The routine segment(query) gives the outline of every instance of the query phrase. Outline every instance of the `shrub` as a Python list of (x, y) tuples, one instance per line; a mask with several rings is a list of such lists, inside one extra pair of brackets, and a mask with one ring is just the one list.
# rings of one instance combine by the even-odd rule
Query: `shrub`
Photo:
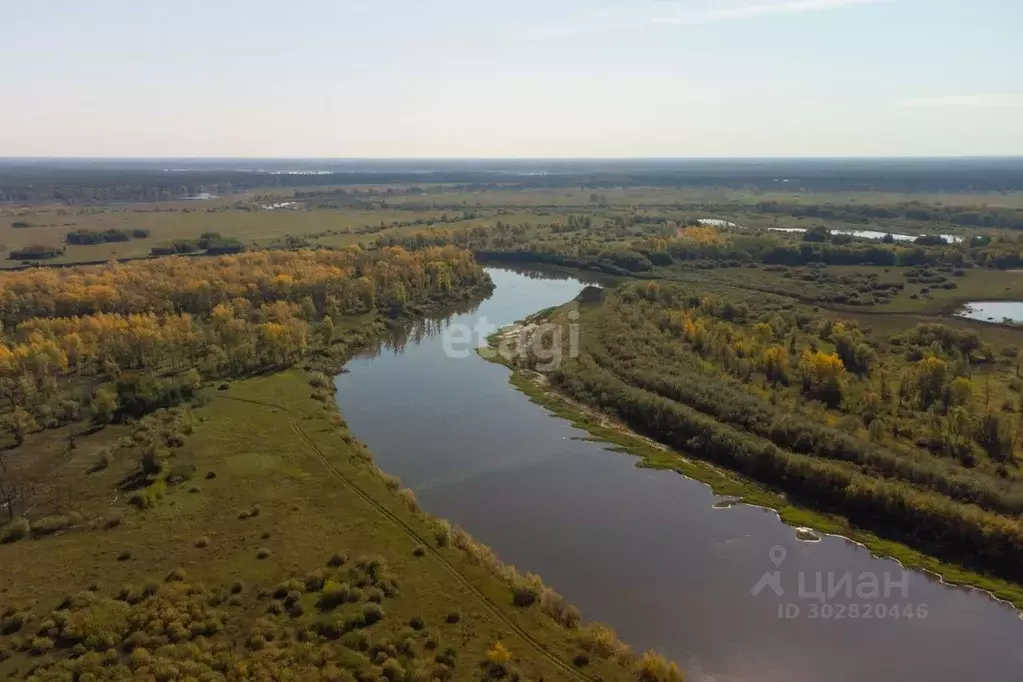
[(0, 619), (0, 635), (11, 635), (21, 630), (26, 620), (25, 614), (16, 612), (5, 612), (4, 616)]
[(425, 627), (425, 623), (424, 619), (418, 616), (410, 618), (409, 625), (413, 630), (420, 631)]
[(629, 651), (627, 646), (620, 642), (615, 632), (607, 626), (602, 624), (591, 624), (579, 631), (578, 639), (580, 646), (587, 651), (602, 659), (609, 659), (613, 657), (623, 659), (629, 657)]
[(405, 488), (398, 491), (398, 496), (409, 510), (414, 512), (418, 512), (420, 508), (415, 494), (411, 489)]
[(528, 607), (535, 603), (539, 598), (543, 588), (538, 578), (534, 575), (529, 575), (525, 577), (517, 577), (512, 583), (513, 603), (519, 607)]
[(413, 550), (413, 555), (416, 557), (423, 557), (426, 552), (425, 548), (421, 545), (417, 545)]
[(54, 646), (53, 640), (45, 637), (36, 637), (31, 640), (29, 650), (32, 655), (42, 655), (50, 651)]
[(330, 610), (342, 604), (348, 599), (351, 589), (347, 583), (342, 583), (332, 580), (328, 580), (323, 586), (318, 603), (321, 609)]
[(652, 652), (646, 652), (641, 658), (637, 667), (637, 678), (639, 682), (683, 682), (683, 675), (675, 663), (669, 662), (662, 657)]
[(31, 525), (29, 521), (23, 517), (19, 517), (3, 528), (0, 532), (0, 543), (8, 543), (15, 542), (28, 536), (31, 531)]
[(317, 592), (323, 589), (325, 582), (325, 576), (323, 570), (318, 569), (306, 575), (304, 583), (305, 590), (308, 592)]
[(180, 463), (173, 466), (167, 474), (165, 479), (168, 484), (175, 485), (185, 482), (191, 479), (194, 475), (196, 467), (192, 465)]
[(548, 587), (544, 587), (540, 598), (541, 608), (557, 622), (564, 627), (571, 629), (578, 628), (581, 618), (578, 610), (559, 594)]
[(391, 682), (396, 682), (405, 678), (405, 671), (401, 663), (393, 658), (387, 658), (381, 667), (382, 676)]
[(327, 565), (330, 567), (335, 568), (339, 567), (343, 565), (347, 562), (347, 555), (343, 553), (336, 553), (328, 560)]
[(511, 654), (501, 642), (497, 642), (486, 654), (486, 667), (488, 672), (488, 676), (492, 678), (500, 678), (505, 677), (508, 673), (508, 665), (511, 660)]
[(384, 616), (384, 612), (380, 605), (373, 603), (366, 603), (362, 609), (362, 615), (365, 622), (366, 626), (370, 626), (380, 621)]
[(166, 485), (162, 479), (157, 481), (144, 489), (134, 491), (129, 498), (129, 503), (143, 510), (153, 508), (166, 495)]
[(59, 515), (55, 516), (48, 516), (38, 520), (32, 524), (32, 535), (35, 537), (40, 537), (58, 532), (69, 527), (74, 524), (74, 519), (68, 516)]
[(587, 666), (590, 662), (588, 657), (584, 654), (576, 654), (573, 659), (573, 665), (580, 668)]
[(450, 523), (445, 520), (439, 520), (436, 525), (435, 538), (438, 549), (446, 547), (451, 543), (452, 531)]
[(107, 469), (112, 461), (112, 456), (110, 450), (106, 448), (102, 448), (97, 455), (96, 461), (87, 469), (88, 473), (95, 473)]
[(138, 599), (139, 595), (135, 587), (129, 583), (122, 585), (122, 586), (116, 597), (117, 600), (132, 603)]
[(178, 567), (171, 570), (165, 578), (165, 582), (183, 582), (186, 577), (186, 571), (182, 568)]
[(326, 389), (331, 387), (330, 379), (324, 374), (319, 372), (312, 372), (309, 377), (309, 384), (314, 388)]

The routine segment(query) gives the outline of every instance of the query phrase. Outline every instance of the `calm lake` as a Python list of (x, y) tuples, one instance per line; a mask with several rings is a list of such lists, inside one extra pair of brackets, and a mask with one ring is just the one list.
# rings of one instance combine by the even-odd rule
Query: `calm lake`
[(955, 314), (958, 316), (976, 320), (990, 322), (1002, 322), (1007, 320), (1013, 323), (1023, 323), (1023, 301), (978, 301), (967, 303), (961, 311)]
[[(673, 473), (635, 468), (637, 459), (581, 439), (588, 435), (533, 404), (508, 383), (509, 371), (451, 342), (452, 325), (507, 325), (543, 308), (569, 301), (585, 286), (581, 281), (489, 270), (497, 286), (493, 296), (471, 312), (425, 324), (373, 353), (352, 360), (337, 381), (339, 405), (353, 433), (370, 447), (379, 465), (414, 490), (424, 509), (459, 524), (519, 569), (535, 572), (579, 607), (585, 618), (607, 622), (638, 651), (653, 648), (681, 663), (691, 680), (722, 682), (882, 682), (978, 680), (995, 682), (1023, 680), (1023, 622), (1016, 611), (976, 591), (947, 587), (920, 573), (904, 573), (895, 561), (873, 558), (868, 551), (838, 537), (805, 544), (771, 512), (743, 505), (716, 510), (718, 499), (706, 486)], [(848, 575), (853, 589), (876, 575), (881, 596), (848, 594), (841, 580)], [(808, 598), (820, 577), (825, 602)], [(906, 582), (885, 598), (885, 581)], [(827, 597), (829, 578), (837, 588)]]
[[(832, 229), (828, 232), (833, 235), (842, 234), (864, 239), (881, 240), (888, 234), (892, 235), (893, 241), (902, 242), (913, 242), (918, 238), (926, 235), (907, 234), (861, 229)], [(746, 229), (745, 227), (723, 219), (699, 219), (699, 223), (706, 226), (723, 227), (735, 227)], [(806, 233), (806, 228), (797, 227), (787, 228), (770, 227), (766, 229), (770, 231), (793, 233)], [(963, 238), (948, 234), (939, 235), (949, 243), (962, 243)]]

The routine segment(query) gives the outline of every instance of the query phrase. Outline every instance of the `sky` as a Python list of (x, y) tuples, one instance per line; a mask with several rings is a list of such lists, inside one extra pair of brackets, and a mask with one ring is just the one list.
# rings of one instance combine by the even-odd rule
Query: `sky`
[(1023, 0), (609, 0), (288, 0), (1, 0), (0, 156), (441, 158), (558, 157), (782, 157), (1023, 155)]

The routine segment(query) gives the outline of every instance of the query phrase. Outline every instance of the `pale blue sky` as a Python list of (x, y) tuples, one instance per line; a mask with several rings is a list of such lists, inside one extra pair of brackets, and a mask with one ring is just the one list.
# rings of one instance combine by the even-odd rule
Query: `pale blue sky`
[(1023, 0), (529, 0), (289, 0), (1, 0), (0, 156), (606, 157), (1023, 155)]

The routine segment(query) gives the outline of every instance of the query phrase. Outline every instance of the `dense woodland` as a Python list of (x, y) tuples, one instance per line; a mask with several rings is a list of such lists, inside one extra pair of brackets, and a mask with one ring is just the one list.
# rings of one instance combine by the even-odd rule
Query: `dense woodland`
[(684, 264), (700, 267), (757, 264), (774, 266), (849, 265), (904, 267), (932, 266), (952, 268), (981, 267), (999, 269), (1023, 267), (1023, 240), (1011, 233), (977, 236), (961, 243), (950, 244), (941, 239), (906, 243), (813, 232), (795, 234), (699, 226), (693, 220), (680, 222), (663, 217), (635, 215), (597, 222), (590, 217), (570, 215), (566, 222), (552, 222), (542, 226), (501, 222), (460, 231), (437, 229), (379, 236), (375, 243), (414, 249), (432, 245), (453, 244), (475, 250), (480, 257), (494, 261), (547, 263), (597, 270), (618, 276), (649, 272), (656, 267)]
[(6, 432), (19, 444), (29, 431), (75, 422), (86, 417), (98, 423), (133, 417), (185, 400), (206, 378), (244, 375), (293, 362), (315, 347), (329, 346), (344, 318), (378, 311), (399, 316), (407, 306), (487, 285), (488, 280), (467, 252), (444, 247), (409, 253), (397, 248), (368, 252), (355, 247), (339, 251), (258, 252), (199, 259), (176, 257), (90, 268), (36, 269), (0, 276), (0, 320), (3, 332), (0, 348), (0, 407)]
[(551, 378), (554, 385), (572, 397), (611, 412), (633, 428), (693, 456), (712, 461), (779, 488), (812, 507), (839, 512), (860, 525), (897, 538), (917, 548), (1019, 581), (1023, 564), (1023, 483), (1019, 470), (1023, 416), (1019, 394), (1023, 387), (1014, 358), (999, 357), (975, 333), (936, 324), (922, 324), (902, 334), (880, 338), (852, 322), (819, 316), (782, 298), (716, 294), (675, 283), (633, 283), (607, 294), (603, 303), (582, 305), (582, 353), (578, 359), (564, 362)]

